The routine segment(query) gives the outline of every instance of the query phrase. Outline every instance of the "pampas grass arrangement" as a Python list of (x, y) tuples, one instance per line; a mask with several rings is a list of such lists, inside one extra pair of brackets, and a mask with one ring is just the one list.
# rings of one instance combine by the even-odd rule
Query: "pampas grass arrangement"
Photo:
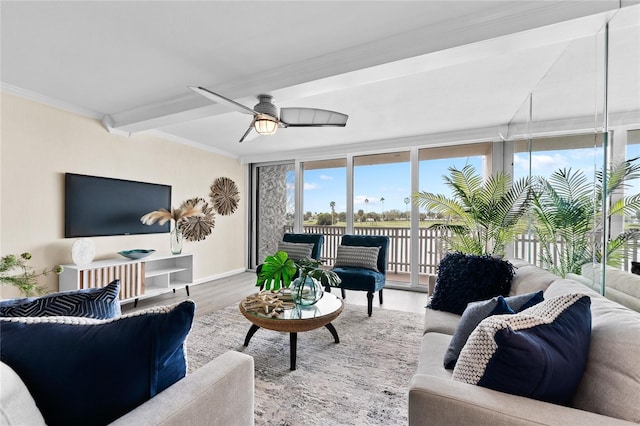
[(163, 208), (159, 209), (159, 210), (148, 213), (141, 217), (141, 222), (146, 225), (152, 225), (157, 222), (159, 225), (163, 225), (167, 222), (171, 220), (178, 224), (181, 219), (195, 216), (203, 214), (203, 207), (201, 203), (192, 204), (185, 202), (178, 208), (171, 208), (171, 212)]

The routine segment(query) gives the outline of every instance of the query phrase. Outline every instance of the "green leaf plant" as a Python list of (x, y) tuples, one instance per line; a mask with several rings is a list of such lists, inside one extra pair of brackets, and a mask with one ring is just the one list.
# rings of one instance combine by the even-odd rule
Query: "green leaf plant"
[(449, 250), (476, 255), (504, 255), (506, 245), (514, 241), (516, 237), (527, 229), (525, 217), (532, 200), (531, 184), (528, 178), (523, 178), (513, 183), (510, 175), (500, 172), (485, 179), (471, 165), (467, 165), (460, 170), (454, 167), (449, 168), (450, 176), (444, 176), (444, 182), (452, 191), (452, 197), (422, 191), (413, 194), (413, 202), (421, 208), (448, 216), (448, 222), (431, 225), (429, 228), (443, 231), (441, 237), (447, 245)]
[[(611, 204), (609, 195), (626, 187), (630, 180), (640, 178), (640, 165), (637, 157), (623, 162), (612, 165), (606, 173), (599, 171), (595, 173), (595, 180), (590, 181), (581, 170), (563, 169), (556, 171), (549, 178), (536, 177), (534, 182), (533, 213), (534, 217), (533, 226), (540, 242), (541, 258), (544, 268), (564, 277), (569, 273), (580, 274), (582, 265), (591, 262), (601, 262), (604, 254), (602, 241), (603, 227), (603, 202), (609, 202), (606, 217), (607, 222), (615, 215), (634, 215), (640, 208), (640, 194), (621, 197)], [(630, 229), (607, 241), (607, 264), (618, 268), (625, 256), (629, 255), (627, 241), (640, 237), (640, 230)], [(607, 185), (604, 191), (604, 179), (605, 175)], [(556, 251), (556, 244), (562, 249)]]
[(297, 270), (296, 264), (289, 258), (287, 253), (283, 251), (279, 251), (272, 255), (266, 257), (263, 263), (257, 279), (256, 286), (261, 287), (264, 285), (264, 289), (267, 290), (278, 291), (281, 287), (288, 288)]
[(323, 268), (320, 261), (306, 257), (295, 262), (288, 258), (288, 254), (284, 251), (278, 251), (274, 255), (266, 257), (257, 278), (256, 286), (261, 287), (264, 285), (264, 290), (277, 291), (281, 288), (289, 288), (295, 274), (299, 271), (301, 279), (305, 280), (307, 276), (311, 277), (319, 281), (323, 287), (334, 286), (338, 286), (341, 280), (335, 272)]
[(307, 257), (305, 257), (295, 262), (299, 269), (301, 279), (303, 283), (307, 276), (316, 279), (325, 288), (338, 286), (341, 282), (341, 280), (337, 274), (330, 270), (322, 268), (322, 265), (320, 261)]

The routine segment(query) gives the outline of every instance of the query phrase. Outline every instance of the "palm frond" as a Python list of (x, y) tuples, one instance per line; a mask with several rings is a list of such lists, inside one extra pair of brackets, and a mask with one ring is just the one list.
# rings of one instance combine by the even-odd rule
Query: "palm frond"
[[(535, 191), (533, 200), (534, 228), (541, 242), (542, 258), (544, 267), (564, 277), (568, 272), (579, 273), (582, 263), (594, 261), (600, 262), (603, 258), (603, 247), (600, 236), (604, 221), (614, 215), (634, 214), (640, 207), (640, 195), (636, 194), (616, 200), (609, 207), (606, 218), (603, 215), (603, 203), (613, 191), (624, 188), (629, 180), (640, 177), (640, 166), (635, 158), (612, 166), (607, 172), (607, 191), (603, 191), (603, 171), (597, 171), (594, 180), (590, 181), (581, 170), (563, 169), (557, 171), (547, 178), (536, 178), (534, 185)], [(626, 232), (607, 242), (607, 264), (617, 266), (625, 258), (627, 249), (625, 242), (637, 232)], [(560, 253), (554, 251), (558, 244), (564, 248)]]
[(448, 215), (451, 219), (456, 221), (456, 225), (444, 224), (431, 226), (447, 231), (443, 237), (451, 249), (474, 254), (503, 254), (506, 244), (514, 239), (516, 235), (524, 229), (524, 218), (531, 201), (531, 191), (528, 179), (521, 179), (513, 186), (511, 178), (507, 173), (497, 173), (484, 179), (470, 164), (460, 170), (453, 167), (449, 168), (450, 176), (444, 178), (445, 182), (452, 190), (452, 198), (448, 198), (444, 195), (420, 192), (413, 195), (414, 203), (431, 211)]

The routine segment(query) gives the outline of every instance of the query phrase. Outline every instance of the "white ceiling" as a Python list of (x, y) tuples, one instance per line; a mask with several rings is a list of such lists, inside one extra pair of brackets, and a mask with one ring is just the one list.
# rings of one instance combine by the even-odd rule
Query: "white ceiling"
[[(434, 143), (439, 135), (466, 131), (471, 135), (494, 134), (516, 116), (528, 94), (538, 88), (539, 120), (592, 114), (600, 90), (593, 75), (603, 67), (594, 59), (600, 37), (593, 37), (611, 19), (611, 58), (624, 66), (611, 67), (611, 110), (617, 112), (640, 111), (640, 30), (640, 8), (637, 1), (624, 1), (622, 10), (618, 0), (586, 1), (169, 1), (4, 2), (0, 3), (1, 64), (0, 77), (3, 89), (101, 119), (111, 131), (128, 133), (147, 132), (232, 156), (248, 162), (337, 153), (347, 150)], [(273, 94), (279, 106), (315, 107), (339, 111), (350, 115), (346, 128), (292, 128), (279, 130), (276, 135), (255, 137), (241, 144), (237, 142), (249, 124), (250, 116), (231, 111), (227, 106), (214, 103), (188, 90), (189, 85), (201, 85), (251, 107), (260, 93)], [(559, 105), (558, 99), (569, 100), (577, 109)]]

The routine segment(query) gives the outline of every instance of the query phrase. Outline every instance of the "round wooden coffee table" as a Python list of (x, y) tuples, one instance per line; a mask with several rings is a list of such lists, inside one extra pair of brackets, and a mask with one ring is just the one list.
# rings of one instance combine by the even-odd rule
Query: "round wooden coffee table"
[(288, 332), (290, 335), (290, 370), (296, 370), (297, 333), (313, 330), (324, 326), (329, 330), (334, 338), (335, 343), (339, 343), (339, 339), (336, 329), (330, 322), (340, 315), (344, 307), (343, 301), (331, 293), (325, 292), (320, 300), (313, 305), (304, 307), (297, 306), (291, 309), (286, 309), (280, 313), (278, 317), (269, 317), (259, 312), (248, 311), (243, 307), (244, 300), (238, 305), (241, 312), (252, 324), (245, 338), (244, 346), (248, 346), (250, 340), (255, 333), (259, 328), (263, 328), (280, 332)]

